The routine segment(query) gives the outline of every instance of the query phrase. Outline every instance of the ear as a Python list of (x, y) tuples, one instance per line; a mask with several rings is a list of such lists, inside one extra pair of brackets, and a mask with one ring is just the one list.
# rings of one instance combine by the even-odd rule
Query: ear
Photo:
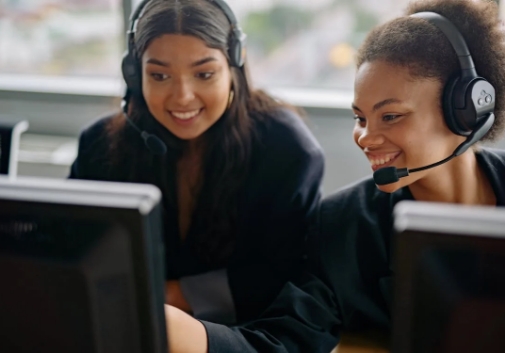
[(228, 110), (230, 108), (234, 98), (234, 92), (233, 87), (230, 91), (229, 96), (227, 107)]

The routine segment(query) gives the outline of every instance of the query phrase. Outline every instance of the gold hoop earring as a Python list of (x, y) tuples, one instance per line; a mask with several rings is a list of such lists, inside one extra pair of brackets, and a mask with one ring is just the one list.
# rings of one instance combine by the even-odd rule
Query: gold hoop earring
[(228, 102), (227, 109), (229, 109), (230, 108), (234, 98), (234, 90), (230, 90), (230, 92)]

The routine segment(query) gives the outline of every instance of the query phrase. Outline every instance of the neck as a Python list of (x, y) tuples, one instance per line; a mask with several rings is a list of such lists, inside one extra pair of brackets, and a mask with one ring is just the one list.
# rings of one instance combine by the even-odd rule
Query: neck
[(496, 205), (496, 198), (488, 179), (478, 164), (476, 156), (473, 150), (469, 150), (445, 164), (435, 168), (429, 172), (426, 176), (411, 184), (409, 188), (414, 198), (419, 201), (443, 202), (472, 205)]
[(203, 151), (205, 143), (204, 142), (203, 135), (199, 137), (191, 140), (188, 140), (183, 153), (183, 157), (190, 158), (195, 158), (201, 155)]

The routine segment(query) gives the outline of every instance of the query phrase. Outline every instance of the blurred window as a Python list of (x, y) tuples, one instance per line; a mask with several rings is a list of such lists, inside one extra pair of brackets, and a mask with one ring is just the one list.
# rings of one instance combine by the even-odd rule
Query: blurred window
[[(367, 32), (376, 25), (401, 14), (409, 0), (227, 0), (235, 12), (243, 29), (248, 35), (248, 54), (251, 72), (257, 86), (276, 88), (306, 88), (351, 90), (355, 71), (354, 57), (357, 48), (362, 42)], [(122, 16), (124, 7), (136, 6), (140, 0), (0, 0), (0, 73), (70, 76), (87, 76), (120, 78), (120, 65), (124, 35)]]
[(248, 54), (252, 73), (256, 83), (264, 87), (289, 87), (348, 90), (352, 89), (355, 70), (355, 52), (369, 31), (375, 26), (401, 14), (409, 0), (253, 0), (249, 1), (239, 0), (228, 0), (238, 17), (242, 27), (248, 35)]
[(54, 76), (119, 77), (119, 67), (122, 51), (123, 26), (122, 22), (122, 0), (0, 0), (0, 74), (50, 75)]
[[(252, 76), (256, 84), (262, 87), (289, 88), (336, 89), (348, 91), (352, 89), (355, 70), (354, 58), (356, 50), (373, 27), (401, 14), (409, 0), (233, 0), (226, 0), (234, 11), (244, 32), (248, 34), (248, 59)], [(133, 0), (133, 6), (137, 5), (141, 0)]]

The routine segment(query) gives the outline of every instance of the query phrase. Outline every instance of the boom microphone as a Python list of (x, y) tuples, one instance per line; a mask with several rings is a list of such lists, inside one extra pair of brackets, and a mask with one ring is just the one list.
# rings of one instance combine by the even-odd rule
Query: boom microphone
[(130, 125), (137, 131), (138, 131), (146, 146), (150, 152), (156, 155), (161, 155), (159, 156), (165, 155), (167, 151), (167, 147), (165, 143), (157, 136), (139, 128), (129, 117), (127, 113), (127, 104), (126, 100), (122, 100), (122, 108), (125, 118)]
[(471, 146), (482, 138), (487, 133), (494, 123), (495, 117), (493, 113), (490, 113), (478, 123), (474, 130), (463, 143), (460, 144), (450, 156), (438, 162), (426, 166), (413, 169), (403, 168), (398, 169), (394, 166), (386, 167), (379, 169), (373, 173), (374, 182), (378, 185), (385, 185), (397, 182), (401, 178), (408, 176), (411, 173), (417, 172), (433, 168), (443, 164), (462, 154)]

